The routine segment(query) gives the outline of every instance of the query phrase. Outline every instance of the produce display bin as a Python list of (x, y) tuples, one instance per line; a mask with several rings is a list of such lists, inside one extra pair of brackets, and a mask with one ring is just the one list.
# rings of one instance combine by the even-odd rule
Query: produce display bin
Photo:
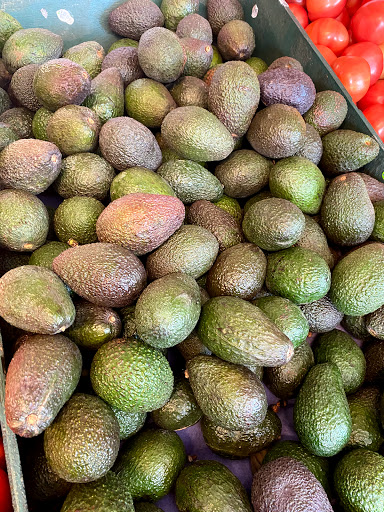
[[(329, 89), (343, 93), (348, 103), (348, 115), (342, 127), (370, 134), (378, 141), (380, 148), (379, 156), (370, 164), (365, 167), (365, 172), (384, 182), (384, 146), (371, 126), (366, 120), (336, 76), (295, 18), (284, 0), (240, 0), (244, 7), (245, 19), (254, 29), (256, 44), (254, 55), (262, 58), (268, 63), (281, 56), (287, 55), (298, 59), (302, 64), (305, 72), (311, 76), (318, 91)], [(108, 29), (108, 13), (124, 1), (113, 2), (109, 0), (10, 0), (1, 2), (1, 9), (12, 15), (26, 28), (38, 27), (48, 29), (63, 36), (66, 49), (85, 40), (95, 40), (102, 44), (106, 50), (118, 37)], [(4, 373), (0, 371), (0, 417), (15, 512), (28, 512), (27, 507), (17, 442), (15, 436), (6, 425), (4, 411)], [(201, 14), (205, 15), (206, 0), (201, 0)], [(4, 364), (3, 344), (0, 338), (0, 355)], [(153, 0), (159, 5), (162, 0)]]

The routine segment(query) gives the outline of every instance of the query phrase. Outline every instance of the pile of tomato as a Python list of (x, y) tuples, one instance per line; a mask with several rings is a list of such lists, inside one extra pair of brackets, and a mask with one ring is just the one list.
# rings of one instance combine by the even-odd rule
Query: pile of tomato
[(358, 106), (384, 142), (384, 72), (383, 68), (384, 52), (384, 0), (288, 0), (289, 7), (350, 94), (353, 100)]
[(1, 436), (0, 437), (0, 512), (12, 512), (13, 510), (12, 506), (10, 488), (6, 471), (6, 467), (5, 456), (4, 448)]

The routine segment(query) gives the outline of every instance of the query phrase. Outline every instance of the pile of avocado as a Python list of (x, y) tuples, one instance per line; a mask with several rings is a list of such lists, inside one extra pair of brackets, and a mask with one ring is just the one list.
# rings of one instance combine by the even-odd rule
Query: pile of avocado
[[(342, 127), (348, 108), (343, 95), (333, 91), (318, 91), (298, 61), (285, 55), (268, 65), (255, 55), (255, 37), (238, 0), (207, 0), (207, 20), (199, 14), (199, 0), (162, 0), (160, 7), (150, 0), (128, 0), (109, 11), (109, 28), (121, 37), (107, 52), (97, 41), (86, 41), (63, 52), (63, 38), (43, 28), (24, 29), (12, 16), (0, 11), (0, 325), (7, 361), (5, 408), (8, 427), (19, 436), (24, 479), (30, 512), (160, 512), (154, 502), (173, 492), (179, 512), (339, 512), (384, 512), (384, 184), (364, 173), (364, 166), (376, 160), (380, 145), (370, 136)], [(177, 432), (198, 423), (213, 460), (200, 460), (186, 448)], [(251, 495), (219, 457), (251, 459), (254, 472)], [(282, 440), (282, 421), (292, 409), (297, 440)], [(56, 209), (45, 205), (52, 192), (62, 199)]]

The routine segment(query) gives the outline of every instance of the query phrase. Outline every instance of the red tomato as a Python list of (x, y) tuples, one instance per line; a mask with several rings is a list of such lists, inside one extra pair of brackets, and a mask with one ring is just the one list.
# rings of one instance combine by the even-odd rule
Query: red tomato
[(309, 22), (308, 17), (306, 10), (302, 7), (296, 4), (290, 4), (289, 6), (292, 12), (299, 22), (304, 29), (307, 27)]
[[(380, 45), (379, 46), (379, 47), (381, 50), (383, 54), (383, 63), (384, 61), (384, 44)], [(383, 71), (380, 77), (379, 78), (379, 79), (383, 79), (384, 77), (384, 68), (383, 66)]]
[(332, 50), (331, 50), (327, 47), (323, 45), (316, 45), (317, 48), (323, 56), (330, 66), (332, 66), (333, 62), (337, 59), (337, 57)]
[(370, 83), (371, 87), (374, 83), (376, 83), (383, 71), (383, 54), (379, 46), (373, 43), (369, 42), (360, 42), (362, 43), (357, 43), (350, 46), (343, 51), (343, 56), (356, 56), (363, 57), (368, 63), (370, 67), (371, 73), (371, 78)]
[(353, 16), (357, 10), (358, 10), (361, 5), (361, 0), (347, 0), (346, 7), (348, 11), (349, 15), (349, 16)]
[(337, 55), (341, 54), (348, 45), (349, 43), (349, 35), (345, 26), (340, 22), (331, 18), (321, 18), (309, 24), (306, 31), (309, 36), (315, 44), (320, 44), (328, 47)]
[(12, 502), (10, 488), (8, 480), (8, 476), (4, 470), (0, 469), (0, 512), (13, 512)]
[(358, 106), (361, 110), (364, 110), (370, 106), (374, 104), (384, 104), (384, 80), (380, 80), (371, 86), (365, 96), (359, 101)]
[(288, 4), (296, 4), (305, 8), (306, 6), (306, 0), (288, 0)]
[(346, 4), (346, 0), (307, 0), (306, 7), (308, 12), (309, 20), (313, 21), (320, 18), (334, 18), (340, 15)]
[(357, 42), (368, 41), (372, 42), (378, 45), (384, 44), (384, 1), (372, 1), (361, 6), (354, 15), (351, 22), (351, 26), (354, 38)]
[(2, 439), (0, 436), (0, 468), (6, 470), (6, 469), (5, 453)]
[(348, 30), (350, 23), (350, 17), (346, 8), (345, 7), (339, 16), (335, 18), (338, 22), (339, 20)]
[(384, 105), (380, 104), (373, 104), (364, 110), (363, 113), (366, 117), (379, 136), (384, 143)]
[(332, 68), (351, 96), (355, 103), (362, 99), (369, 89), (370, 79), (370, 68), (368, 63), (364, 58), (356, 56), (341, 56), (333, 63)]

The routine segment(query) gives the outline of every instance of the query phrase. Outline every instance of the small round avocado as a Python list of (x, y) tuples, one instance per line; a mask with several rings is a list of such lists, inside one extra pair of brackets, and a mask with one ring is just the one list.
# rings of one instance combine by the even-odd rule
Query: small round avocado
[(165, 23), (165, 27), (170, 30), (176, 31), (179, 23), (184, 18), (189, 15), (198, 12), (199, 6), (199, 0), (162, 0), (160, 8), (164, 16)]
[(22, 139), (32, 138), (33, 134), (32, 129), (32, 125), (34, 114), (35, 113), (24, 107), (18, 107), (7, 110), (0, 115), (0, 122), (8, 124), (11, 128), (18, 136), (21, 140)]
[(36, 64), (30, 64), (19, 69), (13, 74), (8, 91), (12, 97), (14, 103), (35, 112), (41, 108), (42, 106), (33, 89), (34, 78), (40, 66)]
[(314, 127), (321, 137), (328, 133), (338, 129), (344, 121), (348, 110), (348, 106), (344, 96), (335, 91), (321, 91), (316, 94), (314, 102), (311, 108), (305, 113), (304, 118), (306, 122)]
[(301, 306), (301, 309), (309, 324), (310, 333), (322, 333), (331, 331), (337, 327), (337, 326), (342, 320), (344, 316), (342, 312), (338, 311), (327, 296), (312, 302)]
[(234, 19), (225, 24), (221, 29), (217, 37), (217, 45), (220, 52), (224, 59), (228, 61), (235, 60), (245, 60), (250, 58), (255, 48), (255, 36), (252, 27), (245, 21), (238, 19)]
[(168, 183), (160, 176), (156, 173), (144, 167), (132, 167), (118, 174), (113, 180), (110, 187), (110, 193), (112, 201), (126, 195), (133, 193), (140, 193), (157, 194), (175, 196), (174, 192)]
[(69, 245), (65, 243), (57, 241), (52, 241), (46, 243), (34, 251), (31, 255), (29, 261), (29, 265), (41, 266), (52, 270), (52, 265), (54, 258), (60, 254), (67, 249), (69, 249)]
[(32, 123), (32, 128), (33, 136), (37, 139), (48, 141), (47, 127), (49, 119), (52, 117), (53, 113), (46, 108), (42, 107), (35, 114)]
[(95, 78), (101, 71), (102, 64), (105, 54), (103, 47), (97, 41), (86, 41), (70, 48), (63, 54), (63, 58), (71, 60), (84, 68), (88, 73), (91, 79)]
[(144, 426), (147, 416), (147, 412), (140, 412), (134, 413), (123, 411), (111, 405), (111, 409), (112, 409), (118, 421), (120, 428), (120, 439), (123, 440), (127, 439), (137, 433)]
[(256, 57), (251, 57), (245, 61), (246, 63), (252, 67), (252, 68), (256, 73), (258, 75), (262, 73), (268, 69), (268, 66), (265, 61), (260, 58)]
[(138, 79), (139, 79), (145, 76), (139, 64), (137, 48), (124, 46), (115, 49), (108, 53), (104, 59), (102, 65), (102, 71), (111, 68), (117, 68), (120, 72), (125, 86)]
[(170, 92), (178, 107), (187, 106), (198, 106), (206, 109), (208, 105), (208, 86), (204, 81), (196, 77), (188, 76), (183, 76), (171, 87)]
[(198, 39), (206, 42), (211, 45), (213, 40), (212, 29), (208, 20), (202, 16), (196, 13), (192, 13), (187, 15), (179, 22), (177, 26), (176, 33), (180, 38), (186, 38), (186, 37)]
[(188, 37), (180, 39), (180, 41), (186, 56), (186, 60), (184, 68), (182, 72), (183, 76), (194, 76), (202, 79), (203, 77), (210, 67), (213, 56), (213, 50), (211, 45), (204, 41), (197, 39)]

